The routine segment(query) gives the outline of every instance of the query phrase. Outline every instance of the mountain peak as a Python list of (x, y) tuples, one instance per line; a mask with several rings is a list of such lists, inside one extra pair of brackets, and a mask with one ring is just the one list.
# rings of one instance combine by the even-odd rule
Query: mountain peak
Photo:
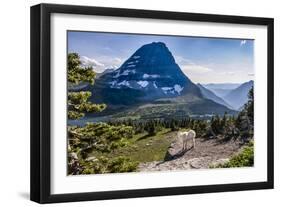
[(149, 43), (142, 46), (143, 47), (161, 47), (167, 49), (168, 49), (165, 43), (163, 42), (151, 42), (153, 43)]
[(178, 96), (189, 92), (201, 96), (199, 88), (194, 84), (190, 80), (182, 71), (175, 61), (175, 59), (164, 42), (153, 42), (152, 43), (146, 44), (142, 46), (134, 52), (132, 56), (127, 59), (118, 69), (101, 77), (104, 83), (107, 83), (110, 88), (119, 89), (131, 89), (138, 90), (145, 93), (145, 98), (158, 97), (165, 97)]
[(163, 42), (151, 42), (153, 43), (144, 44), (147, 45), (162, 45), (166, 46), (167, 45)]
[(153, 43), (146, 44), (141, 47), (126, 61), (124, 63), (121, 67), (129, 63), (134, 62), (146, 67), (147, 66), (152, 66), (171, 65), (176, 64), (174, 58), (172, 54), (169, 50), (165, 43), (161, 42), (151, 42)]
[(255, 82), (252, 80), (247, 81), (249, 82), (245, 82), (245, 84), (253, 84)]
[(158, 48), (162, 49), (169, 50), (165, 43), (163, 42), (151, 42), (153, 43), (149, 43), (142, 46), (141, 48), (144, 47), (151, 47)]

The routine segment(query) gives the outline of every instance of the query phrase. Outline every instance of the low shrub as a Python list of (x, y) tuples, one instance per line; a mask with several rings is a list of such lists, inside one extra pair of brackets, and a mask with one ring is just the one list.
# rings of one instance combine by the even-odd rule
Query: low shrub
[(93, 161), (85, 161), (80, 164), (83, 168), (81, 174), (95, 174), (114, 173), (133, 172), (137, 170), (138, 162), (133, 161), (129, 158), (123, 156), (119, 156), (114, 158), (108, 159), (110, 158), (101, 157)]
[(211, 166), (214, 168), (225, 168), (242, 167), (249, 167), (254, 165), (254, 142), (252, 141), (250, 141), (248, 145), (244, 147), (240, 153), (236, 155), (235, 155), (227, 162), (226, 163), (215, 166)]

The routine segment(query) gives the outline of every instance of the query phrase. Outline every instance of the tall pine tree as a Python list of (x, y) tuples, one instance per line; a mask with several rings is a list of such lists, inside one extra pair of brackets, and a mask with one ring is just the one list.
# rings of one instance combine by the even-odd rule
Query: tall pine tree
[[(94, 104), (87, 100), (91, 97), (92, 93), (89, 91), (78, 91), (76, 92), (69, 92), (68, 95), (68, 118), (71, 119), (78, 119), (85, 116), (85, 112), (89, 113), (90, 112), (99, 112), (105, 109), (107, 105), (103, 104)], [(94, 72), (92, 67), (82, 67), (79, 55), (76, 53), (70, 53), (68, 54), (67, 63), (67, 76), (68, 84), (71, 86), (76, 85), (87, 82), (93, 85), (94, 84), (94, 80), (96, 76), (96, 73)]]

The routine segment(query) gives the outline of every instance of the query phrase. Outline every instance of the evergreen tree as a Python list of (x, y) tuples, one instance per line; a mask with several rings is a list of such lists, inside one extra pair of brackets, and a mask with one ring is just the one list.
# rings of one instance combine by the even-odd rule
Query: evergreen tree
[[(94, 161), (87, 161), (88, 154), (94, 149), (104, 152), (126, 145), (126, 139), (133, 137), (133, 130), (131, 126), (126, 126), (122, 125), (116, 126), (104, 123), (90, 123), (83, 127), (68, 126), (68, 174), (84, 174), (95, 173), (118, 172), (125, 172), (136, 171), (137, 163), (131, 161), (129, 158), (117, 157), (111, 159), (105, 158), (94, 159)], [(95, 104), (90, 102), (89, 99), (92, 95), (90, 91), (77, 91), (68, 93), (68, 119), (78, 119), (82, 117), (87, 113), (100, 112), (106, 108), (106, 104)], [(86, 82), (94, 85), (94, 80), (96, 75), (92, 67), (82, 67), (79, 55), (76, 53), (69, 53), (67, 59), (67, 73), (68, 85), (73, 86)]]
[(145, 129), (147, 131), (148, 135), (152, 136), (156, 135), (157, 132), (156, 127), (154, 121), (151, 121), (147, 122)]
[[(68, 118), (71, 119), (78, 119), (84, 116), (86, 111), (87, 113), (91, 112), (99, 112), (105, 109), (107, 105), (103, 104), (94, 104), (87, 100), (92, 96), (90, 95), (92, 95), (90, 91), (80, 91), (76, 92), (69, 92), (68, 95)], [(67, 77), (68, 83), (70, 86), (77, 85), (81, 83), (87, 82), (91, 84), (94, 84), (94, 80), (96, 75), (92, 67), (82, 67), (79, 55), (76, 53), (69, 53), (67, 59)]]
[(243, 109), (239, 114), (236, 120), (235, 124), (238, 129), (240, 132), (240, 136), (243, 141), (248, 140), (248, 139), (253, 137), (254, 123), (254, 94), (253, 87), (252, 87), (249, 92), (248, 95), (248, 102), (245, 104)]
[(254, 124), (254, 92), (253, 87), (252, 87), (249, 92), (248, 95), (248, 101), (246, 105), (245, 104), (245, 109), (247, 112), (247, 114), (251, 122), (251, 124)]
[(211, 127), (214, 133), (217, 135), (221, 133), (221, 123), (220, 118), (217, 114), (216, 116), (212, 117), (211, 123)]
[(171, 131), (175, 131), (179, 130), (178, 123), (175, 119), (172, 119), (170, 125)]

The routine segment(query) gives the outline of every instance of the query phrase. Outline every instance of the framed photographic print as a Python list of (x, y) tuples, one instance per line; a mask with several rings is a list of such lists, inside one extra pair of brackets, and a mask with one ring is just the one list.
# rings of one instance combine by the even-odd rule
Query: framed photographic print
[(273, 19), (269, 18), (233, 16), (111, 8), (46, 4), (41, 4), (31, 7), (31, 200), (41, 203), (61, 202), (188, 194), (273, 188)]

